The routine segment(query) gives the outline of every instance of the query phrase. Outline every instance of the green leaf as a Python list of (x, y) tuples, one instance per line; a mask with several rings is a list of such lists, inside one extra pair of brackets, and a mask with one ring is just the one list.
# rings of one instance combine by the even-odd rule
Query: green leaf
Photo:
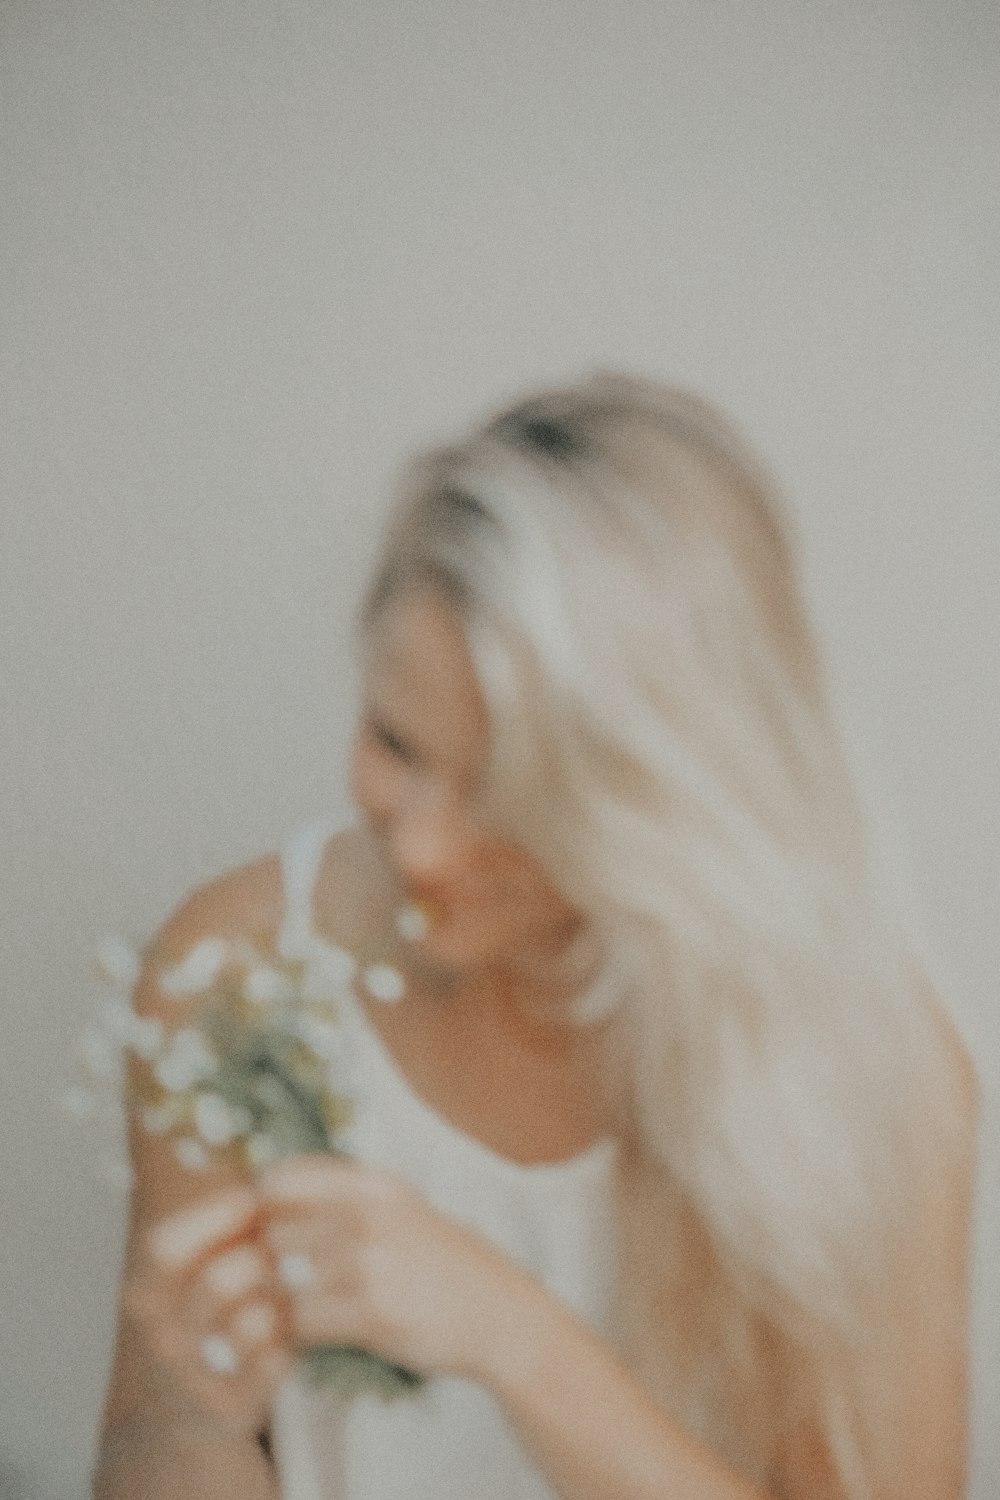
[(363, 1393), (373, 1393), (388, 1402), (413, 1393), (426, 1385), (426, 1378), (404, 1367), (386, 1360), (361, 1347), (323, 1345), (307, 1348), (301, 1357), (311, 1384), (331, 1389), (348, 1399)]

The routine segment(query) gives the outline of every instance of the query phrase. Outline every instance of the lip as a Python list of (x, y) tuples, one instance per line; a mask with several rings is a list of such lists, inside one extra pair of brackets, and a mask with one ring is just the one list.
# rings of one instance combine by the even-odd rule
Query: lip
[(451, 904), (440, 890), (433, 890), (410, 883), (403, 882), (402, 886), (407, 903), (421, 909), (430, 924), (437, 922), (447, 913)]
[(406, 878), (392, 856), (388, 840), (376, 830), (381, 848), (381, 854), (384, 867), (398, 890), (402, 904), (410, 904), (420, 907), (430, 919), (437, 912), (444, 912), (451, 904), (451, 898), (443, 887)]

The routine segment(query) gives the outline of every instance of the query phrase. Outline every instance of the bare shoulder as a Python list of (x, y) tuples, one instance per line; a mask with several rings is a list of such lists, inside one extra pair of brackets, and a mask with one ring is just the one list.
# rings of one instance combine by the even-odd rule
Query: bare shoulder
[(969, 1048), (933, 982), (926, 976), (922, 976), (923, 990), (941, 1042), (943, 1064), (947, 1071), (956, 1105), (956, 1125), (968, 1164), (975, 1158), (981, 1107), (981, 1087), (978, 1071)]
[[(165, 921), (145, 950), (143, 967), (134, 1001), (139, 1013), (162, 1014), (166, 1003), (158, 983), (164, 969), (184, 958), (197, 944), (213, 938), (229, 942), (243, 937), (264, 954), (274, 954), (286, 903), (281, 853), (273, 851), (223, 873), (188, 893)], [(324, 847), (313, 895), (313, 919), (319, 932), (346, 947), (358, 940), (384, 905), (383, 876), (370, 839), (361, 827), (351, 826), (331, 835)], [(165, 1006), (173, 1020), (180, 1018), (177, 1002), (171, 999)]]
[(159, 965), (177, 961), (197, 943), (208, 937), (228, 939), (244, 936), (252, 940), (272, 939), (280, 923), (283, 904), (282, 875), (279, 855), (272, 853), (222, 873), (205, 884), (189, 892), (165, 921), (146, 951)]
[[(268, 855), (222, 874), (187, 894), (146, 947), (133, 996), (133, 1009), (142, 1017), (156, 1020), (169, 1033), (191, 1023), (203, 998), (199, 995), (176, 995), (164, 986), (166, 972), (205, 940), (246, 938), (267, 953), (280, 926), (283, 904), (280, 858)], [(209, 1191), (231, 1186), (238, 1180), (232, 1167), (212, 1165), (194, 1173), (179, 1162), (169, 1138), (144, 1130), (135, 1098), (140, 1097), (138, 1060), (130, 1056), (129, 1069), (135, 1087), (129, 1090), (126, 1109), (133, 1178), (131, 1210), (134, 1223), (146, 1223), (179, 1209)]]

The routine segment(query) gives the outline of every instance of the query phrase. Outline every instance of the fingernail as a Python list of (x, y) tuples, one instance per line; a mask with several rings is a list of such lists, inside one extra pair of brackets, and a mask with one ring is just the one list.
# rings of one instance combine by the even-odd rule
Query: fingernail
[(201, 1339), (200, 1352), (203, 1363), (214, 1373), (221, 1375), (235, 1375), (239, 1369), (239, 1357), (230, 1340), (221, 1335), (212, 1334)]
[(317, 1280), (316, 1266), (307, 1254), (296, 1252), (288, 1252), (279, 1257), (277, 1270), (279, 1280), (288, 1290), (305, 1290), (315, 1285)]
[(276, 1325), (276, 1315), (273, 1307), (265, 1303), (251, 1303), (239, 1311), (232, 1319), (232, 1328), (234, 1333), (247, 1344), (260, 1344), (268, 1342), (273, 1335)]
[(252, 1194), (239, 1192), (211, 1202), (201, 1207), (177, 1214), (156, 1226), (150, 1235), (149, 1244), (151, 1254), (163, 1267), (175, 1269), (180, 1268), (214, 1243), (232, 1235), (245, 1226), (254, 1213), (256, 1205)]
[(265, 1272), (264, 1262), (259, 1252), (248, 1246), (244, 1246), (215, 1258), (205, 1270), (204, 1277), (210, 1288), (223, 1297), (241, 1297), (263, 1281)]

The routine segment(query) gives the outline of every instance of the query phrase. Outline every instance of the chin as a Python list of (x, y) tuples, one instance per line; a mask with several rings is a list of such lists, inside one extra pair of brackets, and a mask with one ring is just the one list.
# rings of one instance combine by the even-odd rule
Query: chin
[(478, 925), (475, 929), (465, 928), (457, 921), (442, 920), (439, 925), (433, 922), (424, 938), (416, 947), (428, 961), (456, 969), (487, 963), (495, 959), (505, 950), (505, 945), (494, 928), (484, 932)]

